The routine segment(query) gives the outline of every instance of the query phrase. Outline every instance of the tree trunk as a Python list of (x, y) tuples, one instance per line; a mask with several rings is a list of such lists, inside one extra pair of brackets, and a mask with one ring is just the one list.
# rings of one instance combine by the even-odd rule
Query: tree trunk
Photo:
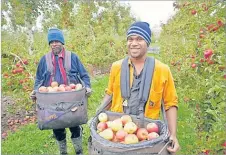
[(33, 55), (33, 53), (34, 47), (33, 49), (34, 43), (34, 34), (33, 36), (34, 33), (32, 29), (32, 25), (29, 21), (25, 21), (25, 26), (27, 29), (27, 33), (26, 31), (27, 37), (28, 47), (28, 51), (29, 55)]

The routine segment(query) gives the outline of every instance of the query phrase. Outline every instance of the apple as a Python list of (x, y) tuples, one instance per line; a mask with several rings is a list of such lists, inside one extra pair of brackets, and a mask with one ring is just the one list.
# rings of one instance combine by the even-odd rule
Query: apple
[(47, 86), (48, 92), (55, 92), (57, 91), (52, 88), (54, 87), (49, 86), (48, 88)]
[(193, 15), (194, 15), (198, 12), (196, 10), (192, 10), (191, 13)]
[(69, 84), (69, 86), (73, 89), (77, 88), (75, 87), (77, 86), (73, 83)]
[(24, 59), (23, 62), (25, 65), (28, 65), (28, 60), (26, 59)]
[(60, 87), (58, 87), (57, 90), (59, 92), (65, 92), (65, 88), (62, 86)]
[(59, 87), (65, 87), (67, 85), (63, 84), (60, 84)]
[(75, 90), (79, 90), (82, 89), (82, 84), (78, 83), (79, 84), (76, 84)]
[(48, 90), (45, 86), (41, 86), (39, 89), (39, 92), (48, 92)]
[(2, 134), (2, 138), (6, 138), (7, 134), (8, 133), (4, 132)]
[(123, 128), (122, 122), (120, 118), (119, 119), (113, 120), (111, 125), (111, 129), (116, 132)]
[(106, 113), (103, 112), (98, 115), (98, 120), (101, 122), (106, 122), (108, 119), (108, 117)]
[(194, 62), (191, 66), (192, 68), (196, 68), (197, 66)]
[(204, 34), (200, 34), (199, 36), (200, 38), (204, 38), (206, 36)]
[(223, 26), (225, 24), (220, 20), (218, 20), (217, 23), (219, 27)]
[(146, 140), (148, 137), (148, 133), (147, 129), (143, 128), (139, 128), (136, 135), (137, 135), (138, 139), (141, 141)]
[(56, 92), (58, 90), (58, 86), (54, 86), (56, 87), (53, 87), (53, 90)]
[(123, 127), (126, 123), (131, 122), (132, 122), (132, 120), (131, 116), (127, 115), (123, 115), (122, 117), (121, 115), (121, 120), (123, 124)]
[(110, 140), (112, 140), (114, 136), (114, 135), (113, 131), (109, 128), (107, 129), (106, 129), (99, 133), (99, 135), (105, 139)]
[(21, 66), (19, 62), (18, 64), (17, 62), (16, 67), (20, 67)]
[(113, 139), (110, 141), (115, 142), (119, 142), (117, 138), (116, 139), (116, 135), (113, 135)]
[(134, 134), (128, 134), (125, 138), (125, 144), (134, 144), (139, 142), (139, 141), (136, 135)]
[(129, 134), (127, 132), (122, 129), (121, 129), (117, 131), (116, 134), (116, 138), (120, 141), (124, 141), (125, 137)]
[(135, 132), (137, 129), (137, 125), (133, 122), (129, 122), (125, 124), (124, 129), (127, 133), (131, 134)]
[(109, 129), (110, 127), (111, 129), (112, 123), (112, 121), (108, 121), (106, 122)]
[(201, 58), (200, 61), (201, 63), (205, 62), (204, 58)]
[(59, 84), (57, 83), (59, 82), (54, 81), (52, 82), (51, 83), (51, 87), (56, 87), (57, 85), (57, 88)]
[(148, 140), (151, 140), (156, 138), (159, 137), (159, 134), (155, 132), (152, 132), (148, 134)]
[(210, 57), (212, 57), (210, 56), (214, 53), (213, 52), (211, 49), (207, 49), (206, 51), (205, 49), (204, 55), (205, 59), (208, 59)]
[(152, 123), (148, 123), (146, 128), (149, 133), (154, 132), (159, 133), (159, 128), (157, 124), (153, 122)]
[(99, 122), (97, 126), (97, 130), (102, 132), (104, 130), (108, 128), (107, 124), (105, 123), (107, 122)]
[(69, 86), (65, 86), (65, 91), (72, 91), (72, 88)]

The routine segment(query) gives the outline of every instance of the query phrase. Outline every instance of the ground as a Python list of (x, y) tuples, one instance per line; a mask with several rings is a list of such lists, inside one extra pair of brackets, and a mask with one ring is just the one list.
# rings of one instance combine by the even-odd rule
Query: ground
[[(21, 109), (17, 108), (13, 99), (9, 96), (2, 96), (1, 99), (1, 124), (2, 138), (5, 138), (6, 133), (7, 133), (10, 131), (15, 132), (18, 128), (19, 127), (28, 123), (36, 121), (36, 114), (35, 107), (31, 107), (33, 108), (29, 111), (24, 110), (26, 109)], [(14, 111), (12, 113), (10, 109), (14, 109)]]

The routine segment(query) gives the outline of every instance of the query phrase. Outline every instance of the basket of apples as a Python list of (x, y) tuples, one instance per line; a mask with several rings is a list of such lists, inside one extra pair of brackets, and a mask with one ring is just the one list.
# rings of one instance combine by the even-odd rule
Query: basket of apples
[(43, 130), (46, 129), (56, 129), (72, 127), (87, 123), (88, 118), (87, 115), (87, 97), (85, 94), (86, 91), (84, 86), (81, 83), (75, 84), (72, 83), (68, 85), (61, 84), (60, 86), (56, 81), (53, 81), (49, 87), (47, 87), (41, 86), (36, 92), (36, 96), (38, 124), (39, 129)]
[(126, 155), (139, 154), (143, 155), (158, 154), (167, 155), (170, 153), (166, 149), (169, 143), (169, 134), (167, 125), (163, 121), (159, 120), (152, 120), (144, 117), (143, 123), (140, 123), (141, 120), (135, 115), (128, 115), (123, 113), (119, 113), (108, 111), (103, 111), (97, 115), (93, 119), (90, 125), (91, 135), (89, 141), (89, 154), (92, 155), (111, 155), (109, 154), (116, 155)]

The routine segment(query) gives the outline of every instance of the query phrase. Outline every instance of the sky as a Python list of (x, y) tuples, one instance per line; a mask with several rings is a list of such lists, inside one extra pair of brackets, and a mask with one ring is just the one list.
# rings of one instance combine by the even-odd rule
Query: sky
[(155, 26), (160, 25), (160, 21), (163, 21), (161, 22), (165, 23), (169, 17), (175, 14), (175, 12), (173, 6), (173, 2), (175, 1), (120, 1), (123, 3), (130, 4), (131, 8), (132, 14), (139, 18), (140, 20), (148, 22), (151, 28), (152, 28)]

